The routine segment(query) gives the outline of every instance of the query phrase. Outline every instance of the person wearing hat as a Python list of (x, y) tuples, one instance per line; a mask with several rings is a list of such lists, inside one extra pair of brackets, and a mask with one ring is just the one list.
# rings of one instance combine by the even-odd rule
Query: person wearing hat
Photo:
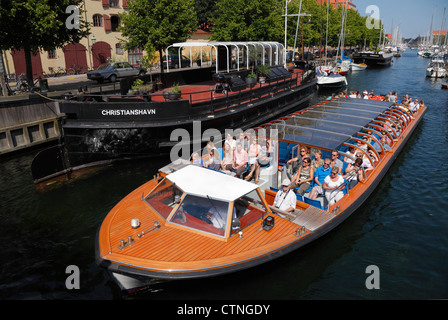
[(368, 94), (367, 90), (364, 90), (363, 93), (363, 99), (368, 99), (368, 97), (369, 99)]
[(291, 181), (287, 178), (285, 178), (282, 182), (281, 189), (277, 192), (273, 205), (277, 208), (284, 211), (288, 212), (292, 212), (295, 210), (296, 204), (296, 194), (290, 188)]

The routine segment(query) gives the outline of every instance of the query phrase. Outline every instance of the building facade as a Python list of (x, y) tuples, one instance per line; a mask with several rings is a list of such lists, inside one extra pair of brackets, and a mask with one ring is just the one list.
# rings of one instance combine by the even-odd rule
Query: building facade
[(316, 1), (320, 4), (325, 4), (329, 1), (330, 4), (332, 4), (333, 8), (337, 8), (339, 6), (344, 6), (349, 9), (355, 10), (356, 12), (356, 5), (351, 1), (345, 0), (318, 0)]
[[(83, 17), (91, 26), (91, 33), (88, 38), (84, 38), (78, 43), (69, 44), (63, 47), (48, 51), (41, 50), (36, 55), (32, 55), (32, 64), (34, 77), (49, 75), (53, 72), (65, 72), (72, 67), (79, 72), (84, 73), (91, 69), (95, 69), (100, 65), (108, 61), (127, 61), (134, 65), (138, 65), (142, 58), (144, 52), (140, 49), (125, 51), (120, 43), (121, 33), (118, 29), (120, 22), (119, 14), (128, 11), (128, 0), (84, 0), (83, 13)], [(14, 74), (19, 75), (26, 72), (24, 51), (3, 51), (6, 73), (10, 75)], [(198, 30), (197, 32), (192, 34), (191, 41), (207, 41), (209, 34)]]

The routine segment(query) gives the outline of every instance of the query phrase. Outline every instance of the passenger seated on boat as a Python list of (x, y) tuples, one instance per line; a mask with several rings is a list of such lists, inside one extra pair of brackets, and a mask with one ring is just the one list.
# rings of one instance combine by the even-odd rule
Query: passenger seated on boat
[(420, 108), (423, 107), (425, 107), (424, 102), (424, 100), (420, 100), (419, 104)]
[(321, 167), (317, 168), (315, 173), (314, 176), (314, 185), (309, 195), (309, 198), (314, 199), (316, 199), (318, 195), (323, 195), (324, 193), (322, 186), (326, 177), (330, 175), (331, 171), (331, 159), (327, 158), (324, 160), (324, 164)]
[(248, 156), (247, 152), (243, 149), (241, 142), (237, 142), (237, 148), (234, 153), (234, 157), (232, 165), (232, 169), (237, 172), (236, 173), (236, 177), (241, 179), (241, 175), (243, 171), (247, 168), (248, 162)]
[(245, 132), (240, 132), (239, 137), (236, 141), (236, 145), (239, 141), (242, 145), (242, 148), (247, 152), (249, 147), (249, 143), (247, 137), (244, 133)]
[[(250, 180), (255, 172), (258, 164), (257, 159), (260, 154), (261, 150), (261, 146), (258, 143), (256, 138), (255, 137), (251, 137), (248, 153), (249, 164), (250, 168), (249, 174), (246, 176), (245, 180)], [(255, 183), (258, 183), (258, 176), (256, 176), (255, 179)]]
[(362, 167), (363, 167), (365, 171), (369, 171), (373, 170), (373, 167), (369, 159), (361, 152), (357, 152), (356, 158), (357, 157), (362, 159)]
[(348, 181), (348, 188), (349, 190), (353, 188), (358, 182), (358, 181), (362, 181), (361, 182), (365, 180), (364, 172), (362, 169), (362, 162), (363, 162), (361, 158), (357, 158), (353, 164), (349, 164), (346, 170), (346, 174), (342, 176), (345, 180), (346, 178), (346, 184)]
[(233, 156), (233, 150), (231, 146), (226, 142), (224, 145), (224, 151), (223, 158), (221, 162), (221, 169), (230, 171), (232, 170)]
[(339, 168), (339, 172), (337, 173), (340, 173), (342, 169), (343, 165), (342, 161), (339, 159), (338, 158), (339, 153), (335, 150), (333, 150), (331, 154), (331, 162), (330, 166), (332, 167), (336, 167), (335, 166)]
[(196, 151), (195, 153), (192, 154), (193, 164), (199, 165), (202, 166), (204, 165), (204, 161), (203, 160)]
[(221, 168), (221, 164), (219, 158), (218, 156), (217, 158), (218, 151), (215, 149), (211, 149), (210, 151), (208, 160), (205, 161), (204, 166), (215, 170), (220, 170)]
[(296, 206), (296, 199), (297, 199), (295, 194), (290, 188), (291, 181), (287, 178), (285, 178), (282, 182), (281, 188), (277, 193), (273, 203), (274, 206), (279, 209), (283, 211), (289, 212), (293, 212), (295, 210)]
[(260, 167), (264, 167), (269, 165), (272, 160), (272, 156), (273, 150), (271, 141), (267, 138), (265, 144), (266, 142), (266, 145), (261, 147), (261, 150), (260, 155), (257, 160), (258, 163)]
[[(357, 147), (361, 149), (362, 149), (367, 152), (367, 146), (368, 148), (367, 144), (361, 141), (357, 141)], [(363, 137), (363, 140), (365, 141), (368, 139), (365, 137)]]
[(420, 105), (418, 99), (416, 98), (409, 106), (410, 111), (413, 113), (417, 112), (417, 111), (420, 107)]
[(286, 162), (286, 174), (288, 178), (292, 179), (293, 176), (302, 165), (302, 159), (305, 157), (309, 157), (308, 151), (306, 147), (301, 147), (300, 150), (300, 154), (296, 157), (292, 158)]
[(375, 163), (379, 161), (379, 160), (372, 148), (369, 147), (368, 149), (368, 153), (370, 157), (373, 161)]
[(344, 195), (343, 191), (345, 187), (344, 178), (339, 174), (340, 168), (333, 166), (330, 175), (325, 178), (323, 186), (322, 186), (325, 191), (325, 196), (328, 202), (329, 207), (340, 200)]
[(291, 187), (294, 191), (296, 187), (300, 188), (295, 192), (298, 194), (303, 195), (309, 188), (313, 179), (314, 175), (314, 170), (312, 166), (311, 165), (311, 160), (309, 157), (305, 157), (304, 159), (303, 157), (303, 163), (294, 176), (291, 183)]
[(232, 135), (228, 133), (226, 136), (226, 139), (224, 143), (226, 144), (227, 143), (229, 144), (233, 152), (235, 150), (236, 146), (236, 139), (235, 141)]
[(347, 150), (346, 154), (349, 155), (344, 157), (344, 162), (347, 162), (349, 164), (353, 164), (354, 162), (354, 160), (350, 157), (349, 156), (353, 156), (351, 157), (356, 158), (356, 151), (354, 147), (349, 147), (348, 152)]
[(379, 141), (384, 149), (386, 151), (390, 151), (391, 149), (391, 148), (387, 142), (386, 139), (386, 137), (381, 137)]
[(314, 155), (314, 159), (312, 159), (311, 164), (311, 165), (313, 168), (315, 172), (319, 166), (320, 167), (324, 164), (324, 160), (322, 158), (322, 152), (319, 150), (315, 150)]

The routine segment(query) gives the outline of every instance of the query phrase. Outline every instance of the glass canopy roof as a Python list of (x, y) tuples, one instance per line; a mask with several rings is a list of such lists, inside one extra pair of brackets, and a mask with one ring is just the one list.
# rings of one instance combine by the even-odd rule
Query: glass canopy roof
[(333, 150), (346, 141), (359, 131), (371, 121), (390, 107), (394, 103), (373, 100), (351, 99), (338, 99), (303, 112), (303, 113), (275, 124), (273, 128), (278, 129), (278, 138), (320, 148)]

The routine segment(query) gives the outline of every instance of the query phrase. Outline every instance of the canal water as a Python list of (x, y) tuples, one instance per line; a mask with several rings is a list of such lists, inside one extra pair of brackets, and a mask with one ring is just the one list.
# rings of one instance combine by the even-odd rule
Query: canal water
[[(400, 96), (406, 94), (424, 100), (429, 109), (424, 119), (371, 197), (344, 223), (327, 235), (307, 246), (288, 255), (253, 269), (211, 279), (174, 282), (156, 285), (151, 290), (130, 298), (151, 300), (170, 299), (220, 299), (224, 300), (255, 299), (435, 299), (448, 298), (448, 151), (448, 91), (441, 89), (441, 80), (432, 80), (425, 77), (425, 70), (428, 60), (417, 56), (417, 52), (408, 50), (399, 58), (395, 58), (391, 67), (354, 72), (348, 76), (349, 90), (373, 90), (380, 94), (395, 90)], [(41, 193), (35, 191), (30, 172), (30, 166), (34, 153), (17, 156), (0, 162), (0, 299), (124, 299), (117, 287), (94, 262), (94, 244), (96, 231), (108, 211), (121, 199), (135, 188), (153, 177), (159, 167), (169, 160), (163, 158), (112, 167), (97, 173), (87, 179), (71, 182), (60, 188)], [(66, 289), (66, 268), (71, 265), (78, 266), (80, 273), (80, 289)], [(366, 279), (371, 275), (365, 271), (371, 265), (377, 266), (379, 273), (379, 289), (366, 289)]]

